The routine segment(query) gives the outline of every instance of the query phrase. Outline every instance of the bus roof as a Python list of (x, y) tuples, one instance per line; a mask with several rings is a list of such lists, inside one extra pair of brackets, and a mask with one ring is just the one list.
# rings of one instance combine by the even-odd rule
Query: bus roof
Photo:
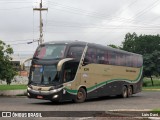
[(117, 52), (125, 54), (131, 54), (138, 55), (142, 56), (142, 55), (130, 52), (118, 49), (114, 48), (111, 47), (106, 45), (106, 46), (94, 43), (90, 43), (82, 41), (74, 40), (76, 41), (72, 41), (66, 40), (68, 41), (53, 41), (42, 43), (45, 44), (59, 44), (74, 45), (84, 45), (88, 44), (89, 46), (94, 47), (101, 49), (106, 50)]
[(67, 40), (69, 41), (53, 41), (42, 43), (45, 44), (62, 44), (75, 45), (86, 45), (88, 43), (86, 42), (75, 40), (76, 41), (71, 41)]

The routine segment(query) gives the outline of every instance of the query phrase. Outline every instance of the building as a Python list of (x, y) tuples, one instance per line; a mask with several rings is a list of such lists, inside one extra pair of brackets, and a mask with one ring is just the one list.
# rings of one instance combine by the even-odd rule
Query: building
[(29, 60), (30, 57), (31, 59), (33, 55), (29, 54), (20, 54), (22, 55), (18, 54), (14, 54), (10, 57), (12, 57), (12, 62), (14, 66), (15, 70), (17, 70), (18, 71), (20, 76), (28, 76), (29, 70), (31, 64), (31, 60)]

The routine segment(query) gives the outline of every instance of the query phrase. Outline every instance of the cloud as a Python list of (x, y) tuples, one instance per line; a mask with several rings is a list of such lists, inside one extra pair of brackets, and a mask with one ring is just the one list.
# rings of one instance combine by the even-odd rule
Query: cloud
[[(43, 24), (44, 38), (45, 42), (49, 41), (62, 40), (79, 40), (101, 44), (105, 45), (109, 44), (113, 44), (120, 45), (124, 39), (125, 34), (129, 32), (135, 32), (139, 34), (155, 34), (159, 33), (159, 29), (156, 27), (159, 23), (160, 13), (159, 14), (160, 3), (156, 0), (153, 1), (149, 0), (119, 0), (121, 1), (115, 0), (75, 0), (55, 0), (53, 1), (43, 0), (43, 4), (48, 8), (48, 12), (46, 11), (42, 12), (43, 20)], [(14, 44), (20, 42), (16, 40), (22, 40), (22, 42), (27, 42), (26, 39), (39, 39), (39, 11), (33, 11), (33, 6), (39, 7), (39, 3), (35, 0), (26, 0), (22, 1), (12, 0), (2, 0), (0, 3), (0, 14), (1, 18), (0, 27), (0, 39), (7, 41), (15, 41)], [(34, 51), (38, 44), (36, 43), (28, 45), (26, 44), (13, 45), (14, 51)], [(12, 44), (14, 42), (6, 42)]]

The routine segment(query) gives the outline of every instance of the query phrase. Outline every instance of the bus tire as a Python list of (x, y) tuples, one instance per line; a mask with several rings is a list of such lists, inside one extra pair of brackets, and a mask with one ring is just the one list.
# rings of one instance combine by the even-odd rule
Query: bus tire
[(128, 97), (131, 97), (133, 93), (133, 91), (132, 86), (128, 86)]
[(121, 97), (123, 98), (127, 98), (128, 94), (128, 91), (126, 86), (123, 86), (122, 91)]
[(84, 88), (80, 88), (78, 91), (78, 92), (75, 99), (74, 98), (74, 102), (79, 103), (86, 101), (85, 100), (87, 95), (85, 89)]

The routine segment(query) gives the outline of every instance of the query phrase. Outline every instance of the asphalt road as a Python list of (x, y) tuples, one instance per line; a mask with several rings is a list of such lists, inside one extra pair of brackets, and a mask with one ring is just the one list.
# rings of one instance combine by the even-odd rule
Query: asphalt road
[(160, 108), (160, 91), (154, 92), (146, 92), (146, 91), (134, 95), (130, 98), (122, 99), (124, 98), (110, 97), (106, 97), (95, 99), (87, 100), (86, 102), (82, 103), (77, 103), (67, 102), (56, 104), (58, 103), (52, 103), (49, 101), (44, 100), (30, 99), (26, 97), (0, 97), (0, 111), (100, 111), (119, 110), (124, 110), (128, 109), (133, 110), (133, 109), (140, 110), (146, 110), (151, 109)]

